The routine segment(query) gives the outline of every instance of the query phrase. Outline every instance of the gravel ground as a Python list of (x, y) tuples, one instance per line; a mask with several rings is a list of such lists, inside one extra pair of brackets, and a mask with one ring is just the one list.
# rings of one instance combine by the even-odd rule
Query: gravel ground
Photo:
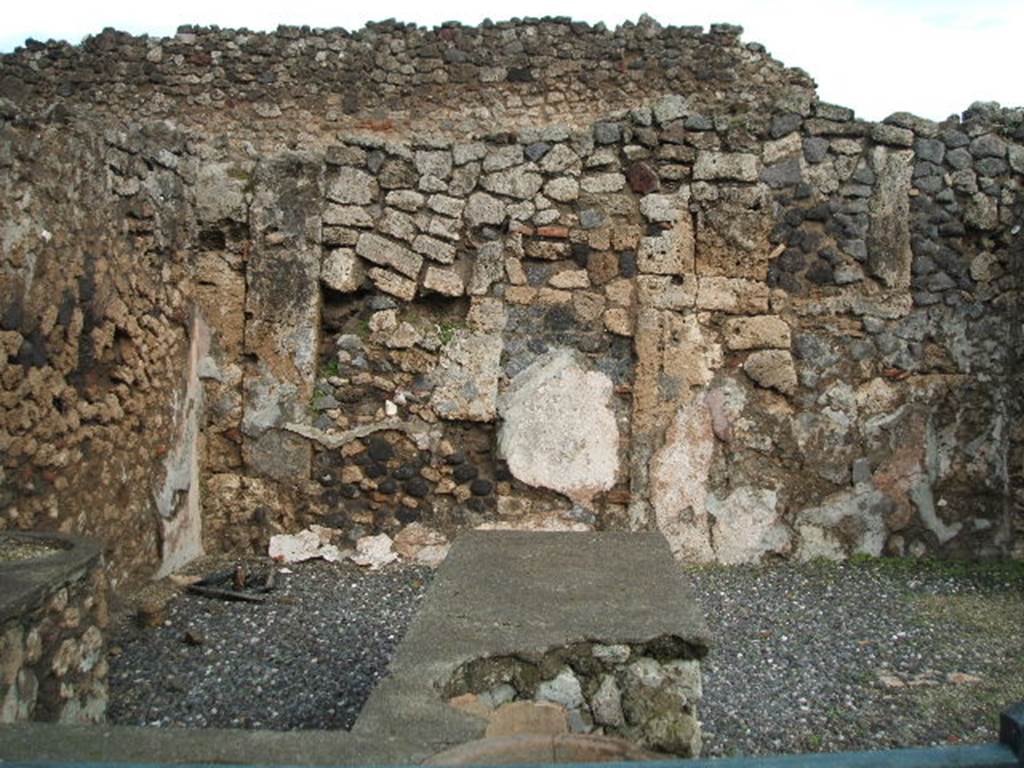
[[(114, 723), (138, 725), (270, 729), (350, 729), (374, 685), (385, 674), (389, 660), (422, 599), (431, 576), (430, 569), (392, 565), (375, 574), (351, 565), (311, 561), (291, 566), (292, 574), (279, 574), (272, 600), (260, 605), (224, 601), (183, 594), (170, 600), (165, 625), (142, 630), (126, 617), (117, 623), (111, 639), (109, 720)], [(206, 573), (225, 568), (225, 563), (205, 561)]]
[[(701, 711), (706, 756), (871, 749), (994, 741), (998, 714), (1008, 703), (1024, 699), (1024, 564), (972, 565), (883, 560), (837, 564), (786, 564), (769, 567), (703, 567), (687, 569), (716, 643), (704, 666), (704, 701)], [(166, 625), (145, 631), (123, 620), (111, 641), (122, 650), (111, 657), (111, 721), (128, 724), (293, 729), (350, 728), (424, 595), (431, 571), (394, 564), (374, 574), (350, 565), (316, 561), (293, 566), (293, 575), (281, 577), (274, 603), (258, 606), (181, 595), (171, 602)], [(204, 563), (199, 574), (225, 567), (223, 561), (216, 566)], [(188, 631), (203, 641), (197, 646), (184, 641)]]
[(773, 567), (709, 567), (688, 569), (716, 643), (704, 666), (704, 701), (701, 711), (706, 756), (871, 749), (996, 741), (999, 711), (1012, 702), (1024, 700), (1024, 563), (979, 565), (884, 560), (841, 564), (782, 565)]

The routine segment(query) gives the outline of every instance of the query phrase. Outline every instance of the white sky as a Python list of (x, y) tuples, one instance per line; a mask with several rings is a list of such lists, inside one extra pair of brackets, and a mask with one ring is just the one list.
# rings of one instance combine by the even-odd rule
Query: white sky
[(499, 20), (513, 17), (559, 15), (613, 26), (646, 12), (663, 24), (692, 25), (723, 21), (744, 26), (744, 40), (759, 42), (786, 65), (802, 67), (816, 79), (822, 99), (854, 108), (861, 117), (877, 120), (901, 109), (937, 120), (962, 111), (974, 100), (995, 100), (1006, 106), (1024, 106), (1024, 0), (689, 0), (649, 0), (630, 6), (582, 0), (420, 0), (380, 0), (376, 3), (306, 0), (259, 3), (252, 0), (147, 2), (143, 0), (38, 0), (31, 2), (8, 0), (0, 14), (0, 51), (8, 52), (28, 38), (77, 41), (108, 26), (138, 34), (171, 35), (179, 24), (191, 23), (266, 30), (285, 24), (358, 29), (368, 20), (393, 18), (430, 27), (448, 19), (476, 25), (484, 18)]

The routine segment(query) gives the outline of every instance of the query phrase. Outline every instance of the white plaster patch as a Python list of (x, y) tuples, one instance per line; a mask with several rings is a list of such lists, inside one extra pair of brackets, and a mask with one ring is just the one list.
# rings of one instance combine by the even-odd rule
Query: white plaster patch
[[(872, 488), (866, 492), (856, 491), (844, 491), (827, 497), (820, 506), (804, 509), (797, 515), (796, 526), (801, 538), (797, 552), (798, 558), (804, 561), (817, 558), (840, 559), (848, 554), (864, 554), (877, 557), (882, 553), (886, 536), (884, 513), (887, 503), (891, 503), (881, 491)], [(842, 529), (847, 545), (837, 537), (836, 531)]]
[(650, 472), (650, 496), (658, 528), (666, 538), (675, 557), (685, 561), (707, 562), (714, 559), (710, 541), (709, 525), (705, 510), (706, 486), (713, 453), (714, 441), (711, 412), (702, 400), (695, 400), (678, 410), (667, 432), (664, 445), (652, 456)]
[(708, 495), (706, 504), (708, 513), (714, 518), (713, 537), (716, 559), (723, 564), (733, 564), (757, 562), (767, 553), (786, 554), (791, 550), (791, 532), (777, 514), (777, 491), (770, 489), (740, 487), (721, 500), (713, 495)]
[(197, 315), (193, 320), (188, 362), (188, 373), (183, 404), (175, 397), (174, 411), (178, 422), (177, 438), (164, 463), (165, 476), (155, 495), (161, 533), (161, 564), (154, 578), (162, 578), (203, 554), (198, 445), (203, 403), (203, 387), (200, 380), (200, 365), (209, 353), (210, 332), (204, 321)]
[(557, 349), (541, 357), (514, 379), (499, 403), (499, 410), (504, 422), (499, 433), (499, 449), (514, 476), (525, 484), (556, 490), (587, 507), (595, 494), (613, 488), (619, 471), (619, 433), (615, 414), (611, 406), (613, 387), (611, 380), (604, 373), (584, 370), (571, 349)]

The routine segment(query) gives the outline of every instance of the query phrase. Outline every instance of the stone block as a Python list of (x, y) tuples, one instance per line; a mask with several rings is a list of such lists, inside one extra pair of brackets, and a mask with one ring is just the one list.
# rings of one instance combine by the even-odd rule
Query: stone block
[(761, 316), (727, 318), (723, 324), (723, 335), (727, 349), (734, 350), (761, 349), (788, 349), (790, 345), (790, 328), (782, 318), (772, 315), (759, 315)]
[(344, 293), (354, 292), (361, 288), (366, 278), (366, 272), (362, 264), (351, 249), (342, 248), (330, 251), (325, 255), (321, 269), (321, 281), (330, 289)]
[(691, 222), (689, 216), (684, 216), (678, 220), (672, 228), (655, 237), (642, 237), (637, 252), (637, 267), (640, 273), (670, 275), (681, 275), (693, 272), (694, 264), (694, 240)]
[(792, 394), (797, 388), (797, 378), (791, 354), (787, 351), (779, 350), (762, 350), (750, 354), (744, 363), (743, 370), (758, 386), (774, 389), (784, 394)]
[(769, 294), (767, 286), (762, 283), (739, 278), (719, 277), (698, 277), (697, 304), (698, 309), (716, 310), (736, 314), (759, 314), (767, 311)]
[(440, 294), (455, 297), (460, 296), (466, 291), (462, 276), (457, 271), (450, 269), (444, 269), (432, 266), (428, 266), (425, 272), (423, 284), (424, 289), (430, 290)]
[(441, 419), (473, 421), (494, 421), (497, 410), (497, 395), (501, 353), (503, 347), (500, 335), (459, 330), (442, 350), (438, 367), (430, 374), (435, 387), (430, 400), (430, 406)]
[(341, 167), (329, 175), (327, 185), (326, 196), (332, 201), (346, 205), (367, 205), (376, 201), (380, 191), (377, 180), (365, 171), (349, 167)]
[(912, 150), (893, 150), (886, 147), (875, 147), (871, 153), (871, 166), (877, 179), (875, 193), (870, 202), (870, 227), (868, 241), (867, 267), (888, 288), (907, 288), (910, 284), (910, 269), (913, 257), (909, 230), (910, 214), (910, 195), (913, 154)]
[(758, 177), (758, 159), (756, 155), (744, 153), (729, 153), (706, 151), (700, 151), (693, 169), (693, 179), (698, 180), (756, 182)]
[(358, 256), (380, 266), (389, 267), (409, 278), (415, 280), (418, 276), (423, 263), (423, 257), (414, 252), (407, 247), (371, 232), (367, 232), (360, 235), (356, 245), (355, 252)]
[(369, 269), (368, 274), (376, 287), (383, 292), (407, 302), (412, 301), (415, 297), (417, 289), (417, 283), (388, 270), (375, 267)]

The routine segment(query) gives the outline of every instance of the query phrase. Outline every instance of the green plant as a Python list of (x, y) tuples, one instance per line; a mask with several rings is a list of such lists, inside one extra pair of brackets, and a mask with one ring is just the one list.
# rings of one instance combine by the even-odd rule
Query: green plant
[(447, 346), (454, 338), (457, 327), (456, 325), (448, 321), (444, 321), (435, 325), (439, 340), (442, 346)]
[(339, 363), (336, 358), (332, 358), (325, 364), (323, 366), (321, 370), (321, 378), (328, 378), (338, 376), (339, 372)]

